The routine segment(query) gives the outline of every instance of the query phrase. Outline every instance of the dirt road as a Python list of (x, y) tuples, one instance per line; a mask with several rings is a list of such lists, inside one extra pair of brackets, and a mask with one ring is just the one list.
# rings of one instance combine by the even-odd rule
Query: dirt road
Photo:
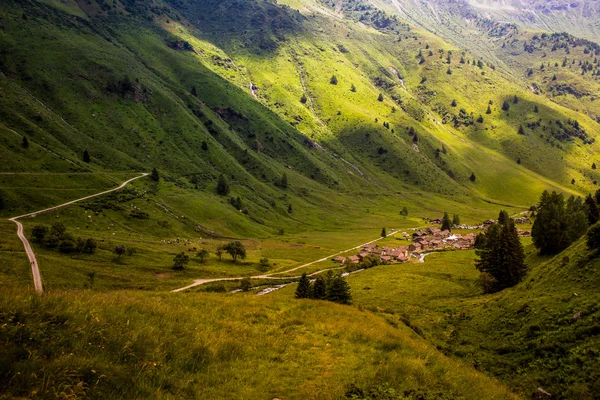
[[(170, 291), (175, 293), (184, 291), (207, 283), (223, 281), (234, 281), (246, 278), (255, 279), (271, 279), (275, 280), (296, 279), (301, 276), (275, 276), (278, 275), (285, 274), (291, 272), (307, 267), (314, 264), (326, 261), (339, 255), (354, 250), (359, 249), (367, 245), (385, 239), (381, 237), (349, 249), (344, 250), (320, 259), (295, 267), (291, 269), (279, 272), (276, 272), (269, 274), (246, 277), (222, 278), (202, 279), (195, 280), (192, 284), (187, 286)], [(313, 276), (328, 270), (332, 270), (346, 268), (344, 267), (340, 267), (338, 268), (328, 268), (311, 273), (307, 276)], [(400, 231), (392, 231), (388, 236), (393, 236)]]
[(17, 234), (24, 246), (24, 248), (31, 265), (33, 279), (35, 291), (38, 293), (43, 293), (43, 286), (38, 263), (30, 243), (24, 233), (22, 224), (17, 220), (24, 218), (34, 217), (40, 214), (48, 212), (82, 201), (116, 191), (121, 189), (131, 182), (146, 176), (150, 174), (144, 172), (142, 175), (129, 179), (116, 188), (92, 195), (88, 196), (68, 202), (49, 208), (35, 212), (11, 218), (9, 220), (13, 222), (17, 225)]

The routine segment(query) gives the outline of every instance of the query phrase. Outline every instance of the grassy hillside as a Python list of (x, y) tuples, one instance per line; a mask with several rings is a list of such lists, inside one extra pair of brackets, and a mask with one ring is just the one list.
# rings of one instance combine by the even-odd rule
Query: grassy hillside
[(408, 329), (393, 327), (382, 318), (348, 307), (321, 302), (286, 300), (281, 301), (264, 297), (209, 294), (173, 295), (149, 295), (138, 292), (118, 292), (97, 296), (89, 292), (56, 292), (41, 299), (11, 289), (10, 296), (2, 296), (0, 334), (2, 342), (0, 379), (5, 397), (52, 397), (121, 398), (125, 397), (230, 399), (241, 398), (337, 399), (356, 394), (353, 398), (434, 399), (517, 399), (505, 387), (475, 371), (439, 354)]

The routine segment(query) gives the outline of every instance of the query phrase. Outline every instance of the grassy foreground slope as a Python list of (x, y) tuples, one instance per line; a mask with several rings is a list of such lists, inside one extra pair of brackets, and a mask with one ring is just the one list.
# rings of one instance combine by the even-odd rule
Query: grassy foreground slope
[(0, 380), (4, 398), (19, 397), (46, 398), (57, 397), (81, 397), (102, 399), (131, 397), (160, 398), (262, 399), (267, 398), (306, 399), (340, 399), (347, 393), (376, 392), (375, 398), (367, 395), (355, 398), (424, 399), (517, 399), (505, 387), (471, 368), (443, 356), (407, 328), (395, 328), (381, 318), (355, 308), (313, 301), (279, 300), (271, 297), (207, 294), (172, 294), (154, 295), (137, 292), (118, 292), (99, 294), (88, 291), (51, 293), (41, 298), (12, 289), (8, 291), (3, 290), (0, 308)]

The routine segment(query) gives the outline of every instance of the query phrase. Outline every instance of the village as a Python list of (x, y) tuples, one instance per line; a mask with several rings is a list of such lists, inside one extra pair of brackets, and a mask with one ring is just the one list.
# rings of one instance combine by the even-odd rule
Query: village
[[(451, 250), (471, 250), (475, 248), (478, 232), (472, 232), (463, 235), (454, 233), (448, 230), (442, 230), (437, 227), (430, 227), (426, 229), (415, 229), (411, 236), (407, 232), (402, 233), (402, 239), (413, 242), (407, 246), (390, 247), (384, 246), (380, 247), (374, 244), (368, 244), (363, 247), (357, 255), (347, 257), (339, 256), (332, 259), (332, 261), (342, 265), (358, 265), (368, 256), (373, 255), (377, 257), (381, 263), (386, 264), (396, 262), (401, 263), (408, 262), (411, 257), (417, 258), (426, 252), (432, 251)], [(484, 230), (497, 222), (491, 219), (475, 226), (465, 225), (454, 226), (454, 229), (471, 230)], [(524, 217), (514, 219), (516, 224), (526, 224), (530, 223), (529, 218)], [(517, 229), (518, 236), (531, 236), (531, 232), (521, 229)], [(430, 220), (429, 222), (433, 224), (441, 224), (442, 220)]]

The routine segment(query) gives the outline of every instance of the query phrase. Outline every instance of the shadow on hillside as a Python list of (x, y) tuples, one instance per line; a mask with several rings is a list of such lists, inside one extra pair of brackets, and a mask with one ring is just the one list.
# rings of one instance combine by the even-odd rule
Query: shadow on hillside
[(251, 0), (240, 1), (234, 0), (166, 0), (197, 28), (201, 31), (201, 37), (212, 42), (217, 46), (230, 49), (235, 48), (241, 48), (258, 55), (267, 55), (276, 51), (281, 43), (286, 40), (286, 35), (298, 33), (303, 30), (303, 25), (305, 18), (300, 12), (285, 5), (280, 5), (275, 2)]

